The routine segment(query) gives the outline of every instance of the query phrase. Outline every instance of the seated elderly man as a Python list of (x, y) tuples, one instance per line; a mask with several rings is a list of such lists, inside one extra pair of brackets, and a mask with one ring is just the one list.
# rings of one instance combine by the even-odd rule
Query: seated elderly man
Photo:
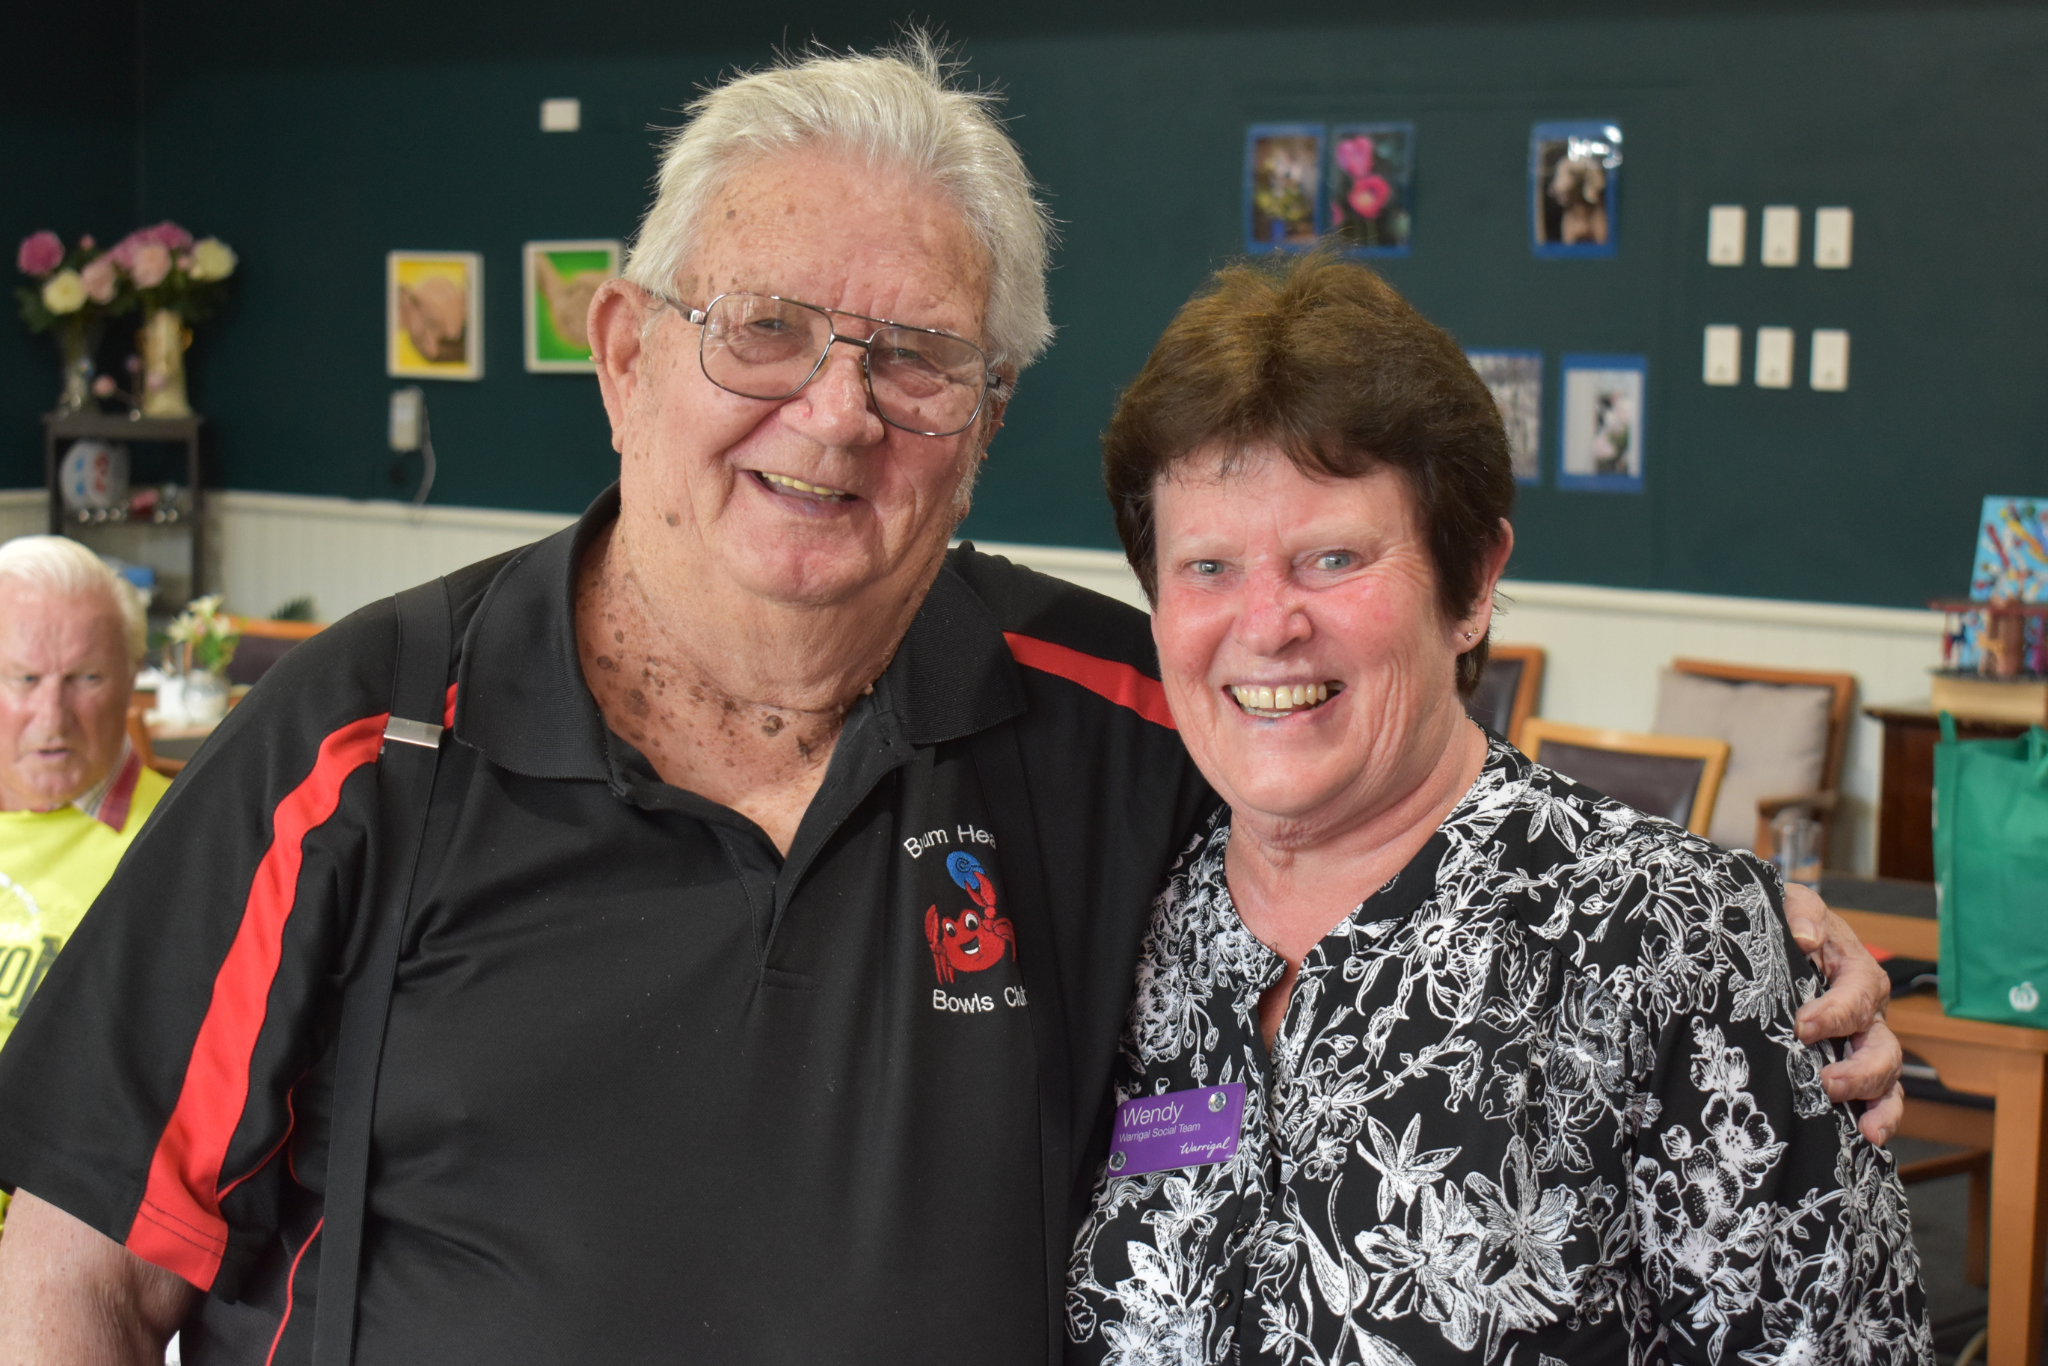
[(144, 649), (145, 623), (138, 595), (90, 550), (67, 537), (27, 536), (0, 545), (0, 1042), (6, 1039), (66, 942), (169, 784), (143, 765), (128, 741), (125, 723), (135, 671)]
[[(949, 541), (1019, 373), (1046, 345), (1046, 216), (985, 98), (948, 87), (932, 52), (814, 59), (737, 79), (705, 95), (671, 144), (627, 273), (595, 296), (589, 330), (622, 475), (571, 530), (345, 620), (292, 652), (221, 728), (111, 885), (0, 1060), (0, 1181), (26, 1191), (0, 1250), (0, 1360), (142, 1362), (181, 1320), (187, 1362), (972, 1362), (1000, 1366), (1057, 1361), (1062, 1273), (1150, 896), (1214, 802), (1168, 724), (1141, 615)], [(1854, 1029), (1882, 999), (1866, 975), (1817, 1014)], [(1891, 1063), (1882, 1047), (1837, 1080), (1882, 1095)], [(384, 796), (433, 766), (421, 818)]]

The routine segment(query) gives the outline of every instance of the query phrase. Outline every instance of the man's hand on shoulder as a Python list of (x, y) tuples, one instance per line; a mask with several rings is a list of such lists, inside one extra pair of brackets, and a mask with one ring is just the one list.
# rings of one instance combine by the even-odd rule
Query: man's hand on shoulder
[(22, 1190), (10, 1205), (0, 1246), (0, 1364), (7, 1366), (111, 1366), (116, 1363), (160, 1366), (167, 1342), (185, 1318), (197, 1292), (178, 1276), (144, 1261), (78, 1219)]
[(1822, 1081), (1831, 1099), (1838, 1101), (1868, 1101), (1858, 1126), (1871, 1143), (1883, 1145), (1896, 1130), (1903, 1114), (1903, 1091), (1899, 1081), (1904, 1053), (1882, 1017), (1890, 996), (1890, 980), (1845, 921), (1831, 911), (1813, 889), (1788, 882), (1785, 894), (1785, 914), (1794, 939), (1829, 979), (1829, 991), (1800, 1008), (1795, 1021), (1800, 1040), (1811, 1043), (1830, 1038), (1848, 1040), (1848, 1056), (1822, 1069)]

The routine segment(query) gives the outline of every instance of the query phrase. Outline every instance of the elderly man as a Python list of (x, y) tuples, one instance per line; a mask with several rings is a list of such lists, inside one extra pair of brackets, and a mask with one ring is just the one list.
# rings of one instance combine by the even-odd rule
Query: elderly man
[(137, 596), (104, 562), (78, 542), (58, 536), (27, 536), (0, 545), (0, 1042), (6, 1039), (66, 942), (169, 784), (142, 764), (127, 740), (126, 719), (135, 670), (144, 650), (145, 622)]
[[(398, 1361), (1057, 1361), (1061, 1277), (1149, 898), (1212, 801), (1168, 727), (1142, 617), (949, 542), (1016, 378), (1045, 345), (1045, 216), (984, 98), (948, 88), (932, 52), (813, 60), (736, 80), (704, 97), (672, 144), (628, 274), (593, 300), (590, 330), (622, 477), (569, 532), (453, 576), (452, 742), (444, 739), (384, 1035), (355, 1303), (322, 1302), (335, 984), (360, 969), (391, 844), (378, 829), (377, 740), (393, 703), (394, 608), (373, 607), (295, 651), (231, 719), (113, 885), (0, 1065), (0, 1179), (33, 1193), (0, 1252), (0, 1356), (47, 1361), (142, 1361), (184, 1316), (186, 1360), (339, 1361)], [(1842, 1027), (1867, 1021), (1879, 998), (1867, 974), (1833, 1003)], [(1876, 1047), (1847, 1082), (1880, 1095), (1891, 1061)]]

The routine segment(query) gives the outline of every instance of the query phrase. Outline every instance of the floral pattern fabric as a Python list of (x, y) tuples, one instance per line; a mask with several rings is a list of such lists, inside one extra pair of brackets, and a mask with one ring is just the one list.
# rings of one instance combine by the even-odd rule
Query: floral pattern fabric
[(1479, 779), (1420, 854), (1309, 951), (1270, 1053), (1258, 1031), (1258, 1000), (1285, 967), (1239, 920), (1224, 879), (1228, 813), (1187, 853), (1155, 907), (1126, 1036), (1117, 1100), (1243, 1081), (1247, 1094), (1240, 1146), (1226, 1163), (1101, 1179), (1071, 1257), (1067, 1302), (1068, 1360), (1138, 1366), (1249, 1361), (1328, 1366), (1401, 1366), (1453, 1359), (1544, 1366), (1680, 1361), (1746, 1366), (1777, 1362), (1931, 1363), (1932, 1342), (1904, 1198), (1891, 1161), (1820, 1088), (1823, 1053), (1796, 1041), (1792, 1015), (1822, 984), (1790, 943), (1772, 870), (1578, 786), (1495, 741)]

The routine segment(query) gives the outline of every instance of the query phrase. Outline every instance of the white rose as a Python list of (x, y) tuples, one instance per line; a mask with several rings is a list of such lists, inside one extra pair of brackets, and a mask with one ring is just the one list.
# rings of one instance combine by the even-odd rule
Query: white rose
[(66, 315), (77, 311), (86, 303), (88, 296), (78, 271), (68, 269), (59, 272), (46, 282), (41, 292), (41, 300), (45, 308), (54, 315)]
[(224, 279), (231, 275), (239, 260), (232, 249), (218, 239), (210, 237), (194, 244), (191, 250), (191, 262), (187, 273), (194, 282), (206, 282)]

